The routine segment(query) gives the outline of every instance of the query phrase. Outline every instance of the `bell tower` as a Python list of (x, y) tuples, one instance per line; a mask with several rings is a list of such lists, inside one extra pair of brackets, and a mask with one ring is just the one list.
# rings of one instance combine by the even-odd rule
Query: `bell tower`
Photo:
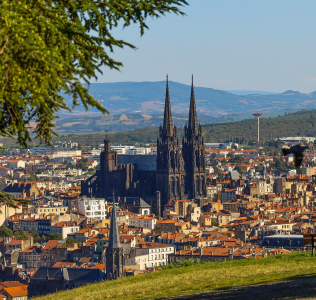
[(182, 147), (184, 162), (185, 160), (186, 181), (185, 185), (187, 194), (189, 199), (194, 199), (197, 197), (206, 197), (206, 182), (205, 159), (204, 140), (202, 136), (202, 129), (201, 125), (197, 121), (197, 117), (195, 99), (193, 80), (193, 74), (192, 76), (191, 92), (190, 101), (190, 105), (188, 125), (184, 129), (183, 147)]
[(157, 188), (160, 192), (161, 202), (161, 210), (163, 210), (166, 203), (171, 200), (176, 199), (182, 199), (184, 194), (184, 182), (185, 178), (184, 163), (179, 146), (179, 141), (177, 137), (177, 127), (173, 124), (172, 119), (170, 98), (169, 91), (168, 77), (167, 75), (165, 101), (163, 125), (159, 127), (159, 135), (157, 139), (157, 174), (156, 178), (157, 182)]
[(117, 210), (116, 211), (114, 192), (113, 193), (113, 204), (110, 229), (109, 241), (108, 246), (106, 250), (106, 276), (108, 280), (116, 279), (122, 277), (123, 273), (123, 267), (124, 263), (123, 250), (120, 243), (120, 238), (116, 216)]

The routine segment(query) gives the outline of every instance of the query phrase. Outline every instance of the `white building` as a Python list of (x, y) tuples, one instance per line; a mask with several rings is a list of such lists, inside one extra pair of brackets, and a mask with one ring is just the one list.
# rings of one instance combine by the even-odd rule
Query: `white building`
[(62, 239), (66, 239), (68, 234), (74, 233), (79, 231), (80, 230), (80, 226), (78, 226), (76, 222), (70, 222), (72, 221), (66, 222), (67, 221), (63, 221), (51, 226), (50, 233), (61, 233), (62, 237)]
[(99, 149), (94, 149), (84, 152), (82, 152), (82, 155), (88, 154), (92, 154), (94, 156), (100, 156), (101, 150)]
[(82, 155), (82, 151), (80, 150), (59, 150), (55, 151), (52, 152), (54, 152), (52, 156), (54, 157), (52, 158), (59, 157), (69, 157), (80, 156)]
[(114, 146), (111, 145), (111, 149), (112, 151), (116, 151), (118, 155), (119, 154), (127, 154), (126, 150), (127, 151), (133, 149), (135, 149), (135, 146), (121, 146), (123, 145), (116, 146), (112, 145)]
[(92, 218), (98, 220), (105, 220), (108, 212), (106, 206), (107, 202), (103, 199), (89, 198), (82, 198), (78, 200), (78, 210), (79, 214), (83, 215), (89, 218)]
[(162, 266), (168, 264), (168, 255), (174, 253), (174, 246), (170, 245), (155, 243), (148, 243), (145, 248), (136, 248), (132, 249), (131, 253), (130, 258), (124, 260), (125, 266), (129, 266), (137, 264), (140, 266), (140, 270), (144, 270), (147, 268)]
[(156, 218), (144, 215), (141, 216), (131, 217), (128, 219), (128, 225), (142, 228), (146, 228), (152, 230), (153, 230), (156, 228), (157, 220)]
[(23, 160), (11, 159), (13, 160), (9, 160), (7, 163), (7, 167), (11, 169), (25, 168), (25, 162)]
[(136, 149), (132, 149), (126, 150), (126, 154), (139, 155), (145, 155), (151, 153), (151, 148), (134, 148)]

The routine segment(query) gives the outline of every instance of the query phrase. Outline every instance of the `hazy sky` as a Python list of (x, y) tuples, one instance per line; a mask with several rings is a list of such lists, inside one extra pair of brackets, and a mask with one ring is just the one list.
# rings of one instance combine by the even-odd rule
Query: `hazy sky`
[(121, 38), (135, 45), (139, 49), (135, 51), (127, 48), (123, 50), (116, 49), (112, 57), (124, 63), (121, 73), (103, 67), (104, 74), (99, 76), (98, 82), (139, 81), (163, 81), (168, 72), (170, 80), (189, 85), (192, 72), (196, 86), (200, 86), (226, 90), (261, 90), (273, 92), (282, 92), (289, 89), (304, 92), (316, 91), (316, 0), (247, 0), (188, 0), (189, 5), (183, 9), (187, 16), (167, 15), (159, 19), (148, 20), (149, 29), (142, 38), (137, 26), (132, 26), (124, 29), (120, 28), (112, 31), (116, 38)]

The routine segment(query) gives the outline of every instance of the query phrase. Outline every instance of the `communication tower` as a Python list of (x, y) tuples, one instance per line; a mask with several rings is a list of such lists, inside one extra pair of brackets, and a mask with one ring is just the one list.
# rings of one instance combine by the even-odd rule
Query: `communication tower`
[(260, 117), (264, 114), (262, 113), (253, 113), (252, 115), (257, 118), (257, 127), (258, 135), (257, 133), (258, 144), (259, 142), (259, 121)]

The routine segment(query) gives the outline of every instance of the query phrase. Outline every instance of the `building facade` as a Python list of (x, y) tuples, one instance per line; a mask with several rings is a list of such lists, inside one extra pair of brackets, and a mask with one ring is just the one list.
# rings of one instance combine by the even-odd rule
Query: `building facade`
[(105, 199), (85, 198), (81, 198), (78, 202), (78, 210), (79, 214), (86, 216), (86, 217), (95, 219), (100, 221), (106, 219), (107, 213), (107, 211)]

